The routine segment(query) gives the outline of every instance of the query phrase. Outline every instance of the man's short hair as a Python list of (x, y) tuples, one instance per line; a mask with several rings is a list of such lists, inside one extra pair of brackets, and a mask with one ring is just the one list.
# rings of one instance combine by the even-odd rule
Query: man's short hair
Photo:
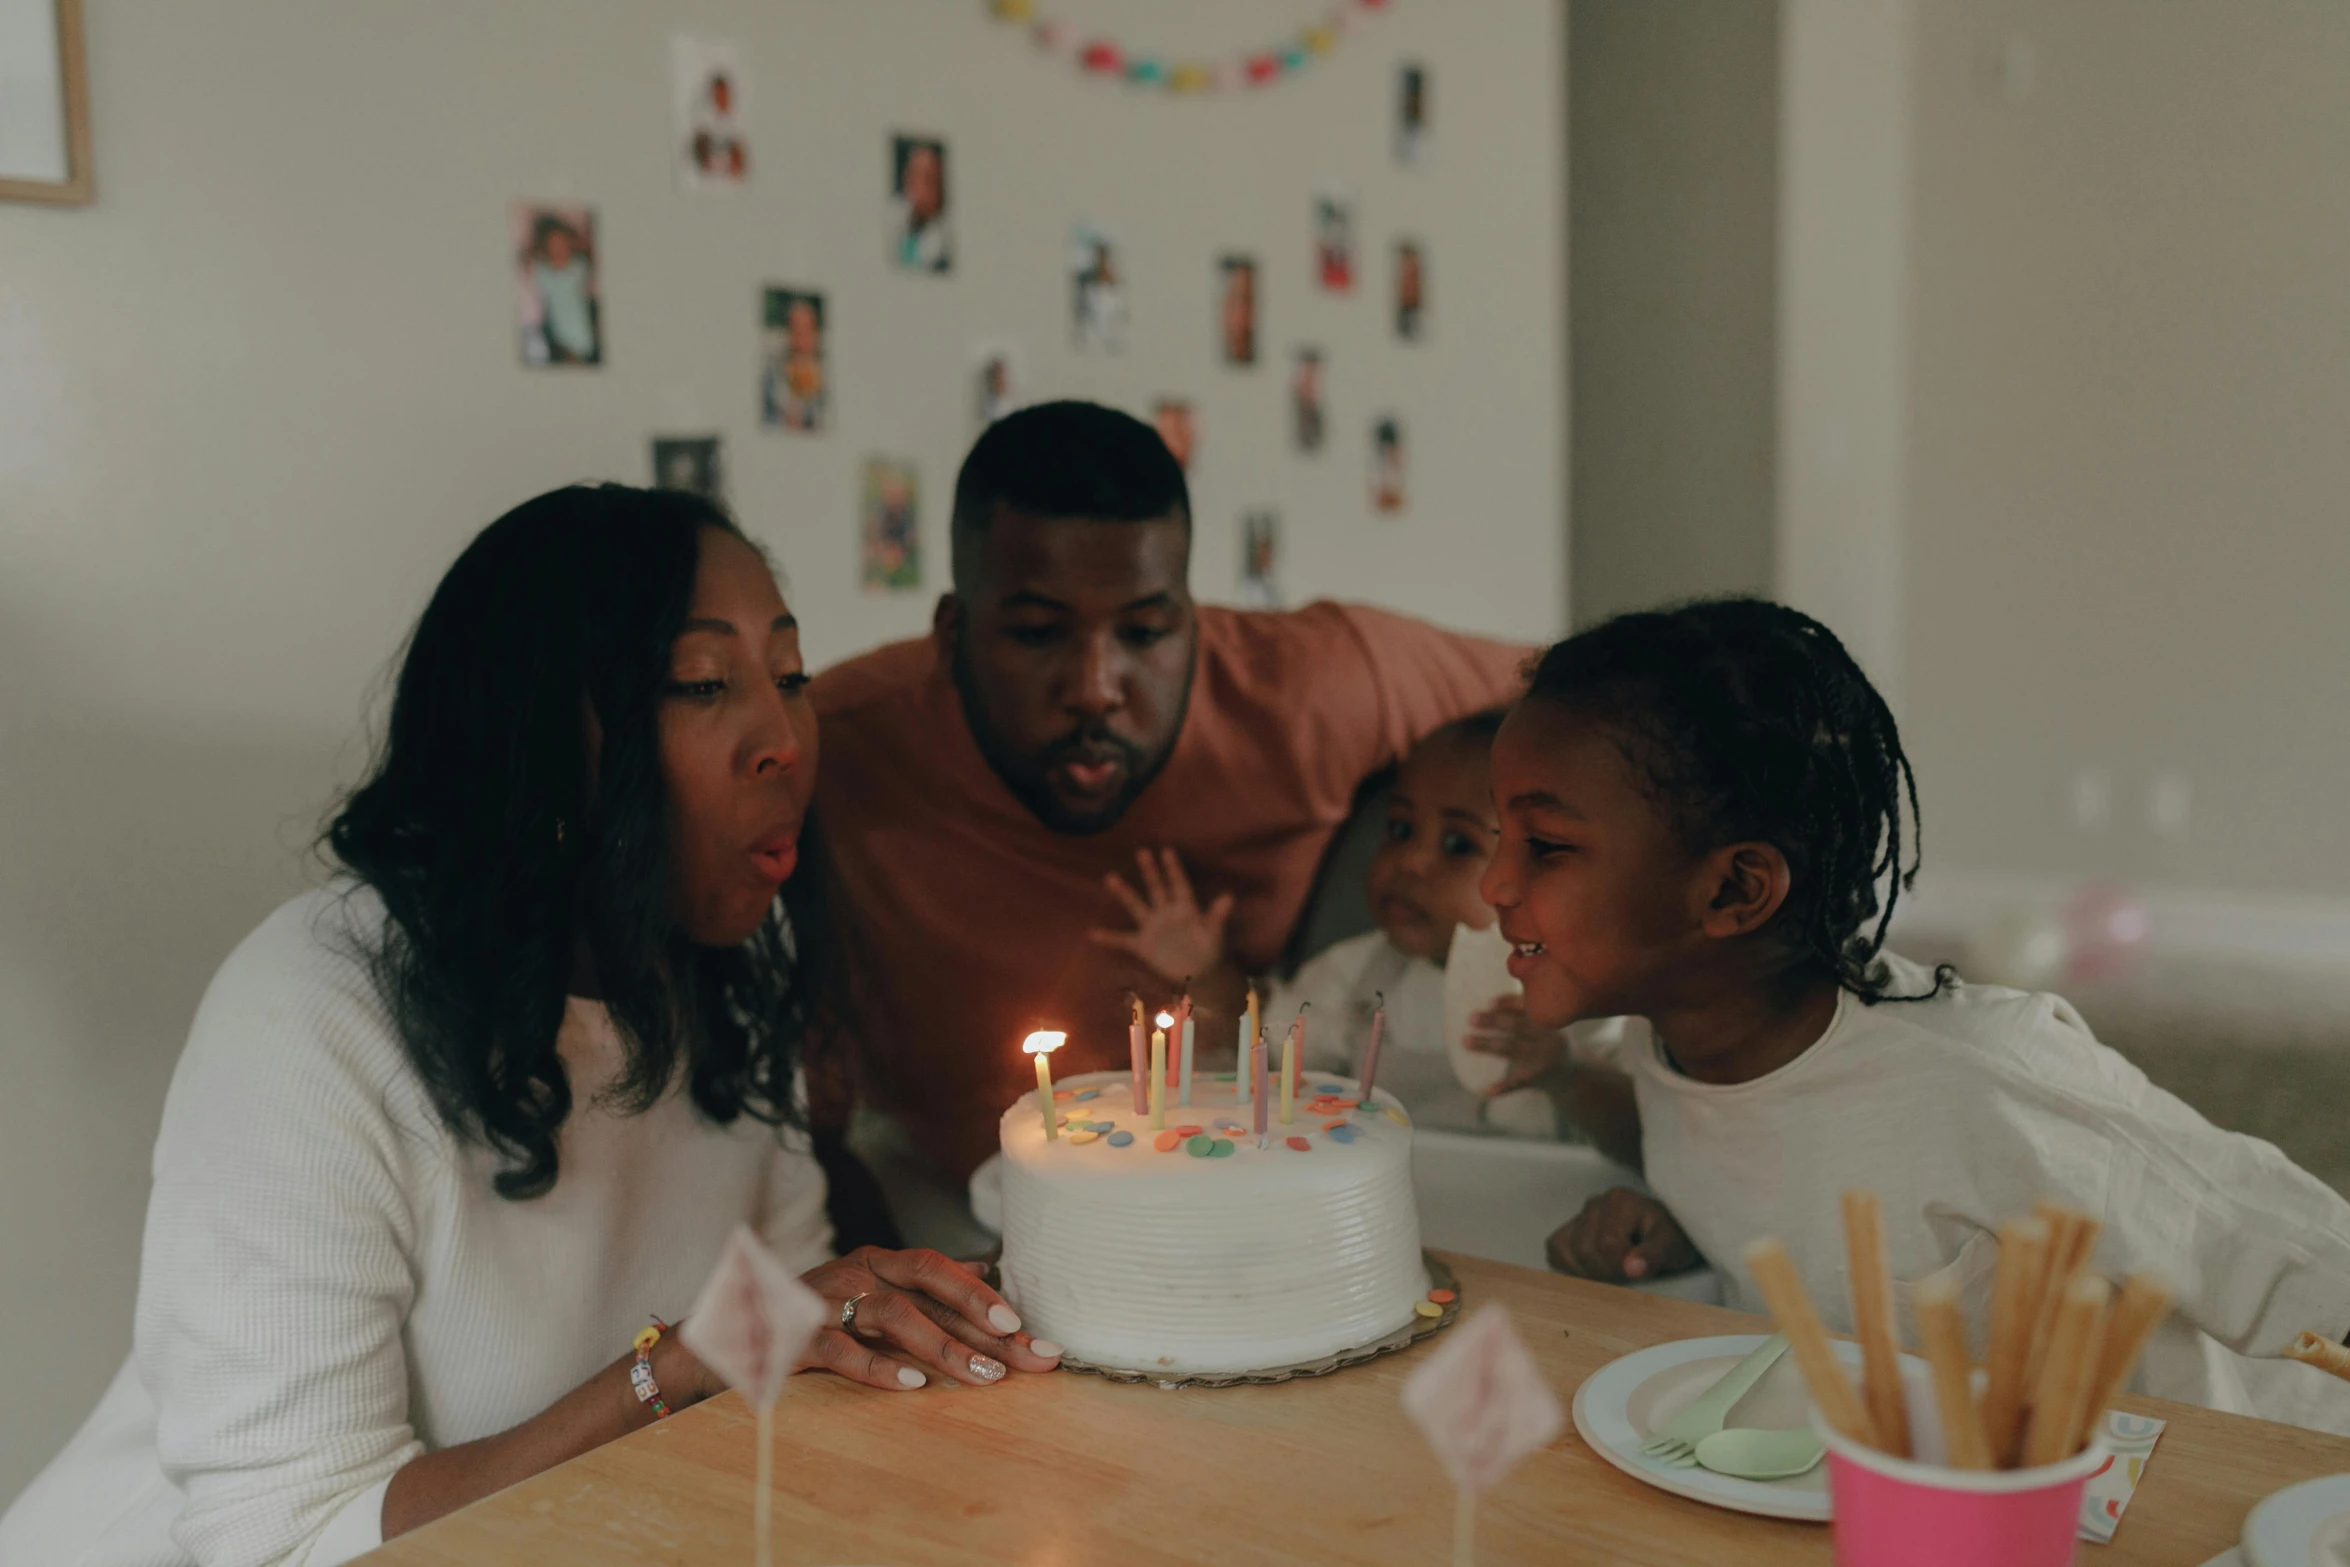
[(1086, 401), (1066, 400), (1037, 404), (1008, 414), (991, 425), (971, 448), (957, 477), (951, 522), (951, 552), (955, 588), (965, 590), (975, 579), (979, 544), (1002, 506), (1043, 518), (1138, 522), (1176, 515), (1190, 529), (1188, 490), (1182, 470), (1153, 426), (1117, 410)]

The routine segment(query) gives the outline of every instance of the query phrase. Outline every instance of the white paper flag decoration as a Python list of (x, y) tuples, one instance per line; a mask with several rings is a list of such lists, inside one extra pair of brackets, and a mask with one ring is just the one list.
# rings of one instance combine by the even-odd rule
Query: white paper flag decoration
[(1524, 1457), (1553, 1440), (1563, 1428), (1563, 1415), (1556, 1398), (1502, 1307), (1488, 1304), (1458, 1324), (1406, 1382), (1401, 1393), (1405, 1410), (1430, 1443), (1441, 1466), (1460, 1489), (1473, 1495), (1487, 1491)]
[(702, 1362), (727, 1380), (757, 1410), (773, 1404), (810, 1339), (831, 1318), (832, 1308), (802, 1282), (745, 1226), (738, 1226), (729, 1238), (717, 1266), (680, 1330), (681, 1340)]

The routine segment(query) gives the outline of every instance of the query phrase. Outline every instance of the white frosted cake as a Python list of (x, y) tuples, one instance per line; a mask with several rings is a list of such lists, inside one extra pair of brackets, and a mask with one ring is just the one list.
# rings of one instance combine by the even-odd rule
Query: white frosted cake
[(1351, 1102), (1354, 1082), (1309, 1072), (1290, 1125), (1279, 1124), (1277, 1089), (1267, 1148), (1257, 1147), (1253, 1104), (1237, 1102), (1234, 1081), (1196, 1078), (1190, 1106), (1168, 1091), (1167, 1129), (1197, 1129), (1167, 1149), (1134, 1105), (1129, 1075), (1095, 1072), (1059, 1084), (1060, 1137), (1048, 1142), (1033, 1093), (1003, 1115), (1003, 1289), (1031, 1332), (1098, 1366), (1175, 1374), (1249, 1371), (1305, 1363), (1379, 1340), (1408, 1324), (1426, 1292), (1411, 1176), (1411, 1130), (1395, 1100), (1384, 1093), (1354, 1112), (1308, 1109), (1314, 1095)]

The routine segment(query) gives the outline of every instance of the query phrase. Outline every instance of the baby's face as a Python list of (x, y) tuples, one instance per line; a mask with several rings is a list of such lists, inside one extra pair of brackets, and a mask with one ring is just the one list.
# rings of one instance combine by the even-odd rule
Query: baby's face
[(1389, 799), (1387, 832), (1368, 869), (1368, 892), (1377, 924), (1401, 950), (1441, 965), (1445, 961), (1457, 926), (1485, 929), (1495, 917), (1478, 893), (1479, 884), (1499, 833), (1489, 782), (1486, 745), (1481, 737), (1448, 736), (1423, 742), (1406, 759)]

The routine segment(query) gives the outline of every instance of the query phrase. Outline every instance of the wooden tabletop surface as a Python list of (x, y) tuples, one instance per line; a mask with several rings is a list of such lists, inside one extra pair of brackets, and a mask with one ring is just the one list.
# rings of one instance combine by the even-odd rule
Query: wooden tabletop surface
[[(776, 1410), (776, 1561), (780, 1564), (1117, 1564), (1325, 1562), (1440, 1567), (1450, 1559), (1453, 1498), (1397, 1397), (1425, 1345), (1329, 1376), (1267, 1386), (1172, 1391), (1070, 1373), (1013, 1378), (994, 1389), (879, 1393), (816, 1374), (795, 1379)], [(530, 1563), (749, 1567), (754, 1419), (730, 1394), (616, 1442), (393, 1542), (365, 1560), (381, 1567), (501, 1567)], [(1486, 1499), (1477, 1531), (1479, 1563), (1636, 1564), (1658, 1567), (1829, 1563), (1827, 1529), (1726, 1512), (1651, 1489), (1605, 1463), (1571, 1428)], [(2084, 1567), (2195, 1567), (2236, 1541), (2249, 1506), (2289, 1482), (2350, 1469), (2350, 1440), (2148, 1399), (2121, 1403), (2170, 1422), (2112, 1544), (2081, 1547)], [(1564, 1403), (1590, 1373), (1622, 1354), (1660, 1341), (1756, 1329), (1759, 1318), (1464, 1257), (1451, 1257), (1466, 1305), (1503, 1302)]]

